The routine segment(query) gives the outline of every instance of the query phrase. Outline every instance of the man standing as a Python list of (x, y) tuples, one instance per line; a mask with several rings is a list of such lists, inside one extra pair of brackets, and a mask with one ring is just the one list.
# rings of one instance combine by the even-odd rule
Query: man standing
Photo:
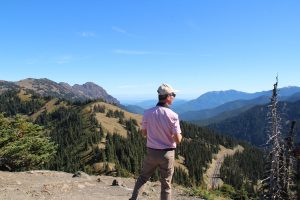
[(176, 95), (174, 90), (169, 84), (163, 84), (157, 89), (159, 101), (156, 106), (145, 111), (142, 122), (142, 130), (143, 134), (147, 137), (147, 154), (144, 160), (142, 169), (141, 173), (136, 182), (131, 199), (132, 200), (136, 200), (139, 192), (141, 188), (149, 179), (154, 172), (157, 167), (159, 167), (160, 174), (161, 190), (161, 200), (171, 200), (171, 182), (174, 170), (174, 164), (176, 143), (181, 143), (182, 138), (178, 115), (169, 108), (169, 105), (171, 105)]

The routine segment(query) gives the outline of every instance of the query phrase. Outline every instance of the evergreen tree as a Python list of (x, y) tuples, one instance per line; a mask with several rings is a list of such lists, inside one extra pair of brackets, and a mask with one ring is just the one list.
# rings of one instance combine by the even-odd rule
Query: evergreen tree
[(0, 168), (4, 169), (5, 168), (14, 171), (27, 170), (38, 169), (42, 168), (53, 159), (56, 152), (56, 145), (47, 137), (44, 129), (40, 126), (27, 122), (18, 115), (12, 119), (5, 118), (3, 114), (0, 114)]
[(92, 162), (96, 160), (96, 157), (99, 157), (101, 152), (97, 150), (98, 147), (93, 144), (98, 144), (103, 136), (103, 131), (101, 126), (95, 118), (95, 114), (86, 113), (81, 111), (81, 107), (75, 106), (71, 104), (68, 108), (64, 107), (60, 107), (52, 113), (42, 113), (36, 120), (37, 123), (41, 123), (49, 130), (51, 138), (53, 139), (58, 146), (57, 153), (54, 160), (49, 164), (49, 168), (55, 170), (59, 170), (68, 172), (72, 172), (80, 170), (88, 169), (90, 171), (91, 168), (85, 166)]

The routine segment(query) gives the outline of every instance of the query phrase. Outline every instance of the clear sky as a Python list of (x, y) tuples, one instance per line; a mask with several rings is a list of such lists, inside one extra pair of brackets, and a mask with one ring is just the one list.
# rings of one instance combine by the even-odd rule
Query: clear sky
[(300, 86), (300, 0), (152, 0), (0, 0), (0, 80), (15, 81), (27, 78), (47, 78), (57, 82), (66, 82), (70, 84), (81, 84), (90, 81), (102, 86), (107, 92), (120, 100), (156, 98), (156, 89), (164, 81), (179, 90), (178, 98), (185, 99), (196, 98), (205, 92), (232, 89), (248, 92), (271, 90), (277, 74), (279, 75), (279, 87), (292, 86)]

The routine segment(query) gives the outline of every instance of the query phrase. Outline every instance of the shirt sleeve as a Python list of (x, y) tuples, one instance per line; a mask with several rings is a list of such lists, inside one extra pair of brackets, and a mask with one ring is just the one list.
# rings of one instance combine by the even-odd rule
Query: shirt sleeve
[(170, 118), (171, 122), (172, 134), (179, 134), (181, 133), (180, 122), (180, 121), (177, 114), (174, 113), (171, 118), (171, 120)]

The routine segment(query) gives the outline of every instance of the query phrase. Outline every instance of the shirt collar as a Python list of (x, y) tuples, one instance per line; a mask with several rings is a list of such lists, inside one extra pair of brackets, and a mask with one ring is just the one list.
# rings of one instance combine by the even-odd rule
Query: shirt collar
[(156, 106), (159, 106), (169, 108), (168, 104), (164, 102), (158, 102)]

